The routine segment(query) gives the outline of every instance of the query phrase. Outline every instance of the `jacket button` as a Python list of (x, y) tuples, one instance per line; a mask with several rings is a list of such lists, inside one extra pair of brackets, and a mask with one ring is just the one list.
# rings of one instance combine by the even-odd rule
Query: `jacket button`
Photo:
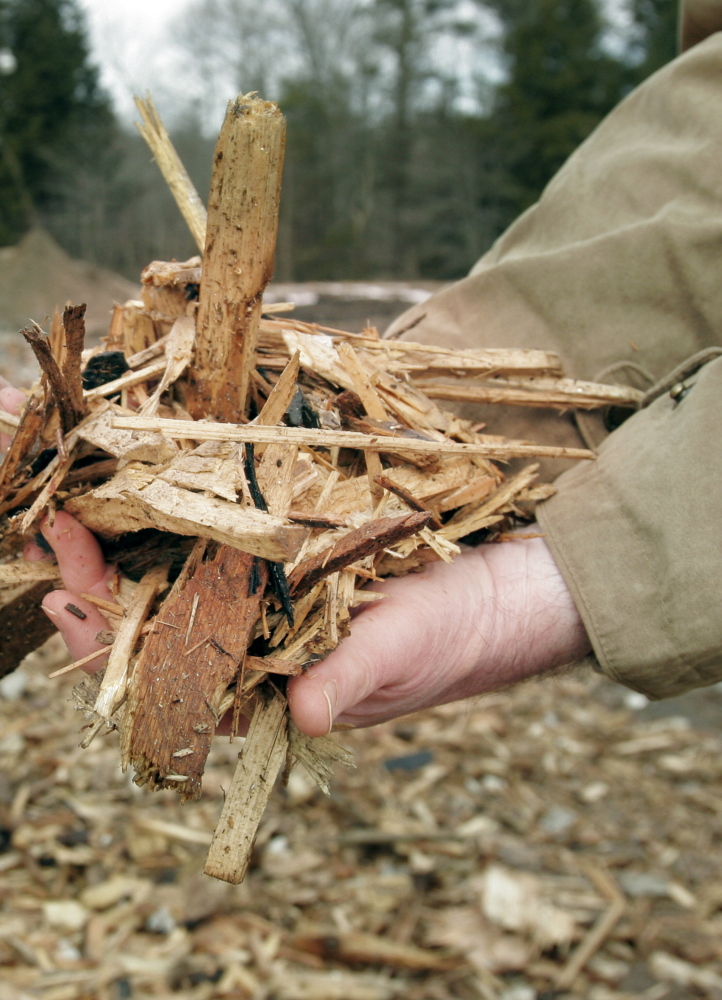
[(683, 382), (681, 382), (674, 385), (670, 390), (669, 395), (676, 405), (680, 403), (687, 395), (693, 387)]

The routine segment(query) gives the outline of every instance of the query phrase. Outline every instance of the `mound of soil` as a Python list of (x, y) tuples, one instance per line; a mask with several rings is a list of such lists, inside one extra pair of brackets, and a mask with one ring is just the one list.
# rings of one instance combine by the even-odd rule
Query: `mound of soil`
[(138, 287), (117, 274), (71, 258), (44, 230), (36, 228), (30, 231), (16, 247), (0, 248), (0, 330), (2, 350), (1, 374), (12, 381), (20, 376), (24, 381), (35, 377), (37, 368), (29, 350), (17, 333), (31, 318), (45, 327), (55, 308), (62, 309), (68, 301), (87, 303), (86, 325), (89, 345), (107, 333), (113, 303), (125, 301), (138, 295)]

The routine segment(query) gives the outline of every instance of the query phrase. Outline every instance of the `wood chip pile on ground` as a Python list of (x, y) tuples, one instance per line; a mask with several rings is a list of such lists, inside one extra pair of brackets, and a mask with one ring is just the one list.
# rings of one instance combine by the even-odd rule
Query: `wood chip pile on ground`
[(118, 734), (97, 738), (87, 751), (78, 748), (70, 677), (51, 681), (46, 675), (62, 662), (60, 643), (53, 640), (0, 686), (0, 996), (5, 1000), (359, 1000), (532, 1000), (555, 997), (583, 1000), (719, 1000), (722, 978), (722, 741), (717, 733), (695, 731), (684, 717), (651, 720), (624, 704), (621, 690), (595, 676), (559, 678), (344, 735), (360, 766), (338, 773), (326, 798), (302, 767), (293, 771), (288, 786), (273, 796), (260, 827), (256, 852), (245, 883), (235, 887), (200, 875), (224, 790), (231, 784), (239, 742), (214, 741), (200, 799), (182, 806), (174, 794), (147, 796), (118, 771)]
[(591, 453), (504, 439), (441, 408), (435, 397), (562, 408), (637, 404), (635, 390), (565, 380), (557, 356), (541, 351), (489, 350), (461, 351), (381, 339), (373, 328), (356, 333), (321, 328), (289, 319), (280, 306), (262, 306), (262, 292), (272, 272), (283, 149), (283, 121), (276, 106), (250, 96), (232, 103), (217, 145), (208, 218), (149, 104), (140, 104), (146, 134), (204, 254), (187, 262), (154, 262), (142, 274), (142, 299), (115, 308), (104, 350), (84, 350), (84, 306), (68, 306), (46, 334), (35, 324), (23, 331), (43, 372), (19, 419), (2, 418), (14, 437), (0, 469), (2, 670), (9, 671), (49, 634), (37, 601), (56, 583), (57, 571), (46, 563), (25, 565), (19, 553), (42, 517), (62, 508), (98, 534), (121, 569), (112, 601), (89, 597), (109, 618), (97, 652), (78, 665), (107, 664), (76, 692), (87, 718), (83, 746), (107, 729), (118, 730), (121, 761), (143, 786), (176, 789), (184, 800), (197, 798), (217, 721), (231, 710), (235, 732), (243, 715), (251, 721), (249, 735), (216, 832), (205, 871), (236, 883), (246, 872), (256, 831), (277, 775), (294, 760), (302, 761), (326, 789), (332, 763), (348, 756), (333, 740), (304, 738), (288, 720), (284, 682), (329, 652), (348, 633), (351, 608), (380, 597), (363, 588), (368, 581), (415, 571), (432, 559), (453, 560), (462, 540), (502, 539), (551, 488), (537, 485), (534, 461), (507, 478), (496, 463), (547, 456), (589, 460)]

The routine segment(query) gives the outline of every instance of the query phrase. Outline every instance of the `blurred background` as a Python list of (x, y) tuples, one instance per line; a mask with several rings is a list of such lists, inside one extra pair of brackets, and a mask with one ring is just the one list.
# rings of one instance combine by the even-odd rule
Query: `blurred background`
[[(242, 90), (278, 100), (288, 120), (288, 140), (276, 280), (289, 282), (385, 279), (446, 281), (462, 276), (512, 219), (532, 203), (567, 156), (628, 91), (675, 54), (676, 0), (264, 0), (187, 0), (111, 3), (106, 0), (0, 0), (0, 248), (14, 247), (32, 232), (35, 257), (57, 253), (44, 234), (73, 258), (133, 280), (151, 259), (191, 256), (195, 248), (147, 150), (135, 132), (132, 94), (150, 91), (202, 196), (207, 194), (212, 148), (227, 100)], [(13, 262), (0, 249), (0, 272)]]

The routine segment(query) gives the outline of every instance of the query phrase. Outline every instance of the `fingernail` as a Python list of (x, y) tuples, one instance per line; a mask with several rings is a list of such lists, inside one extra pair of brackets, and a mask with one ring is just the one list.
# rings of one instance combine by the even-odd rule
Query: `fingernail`
[(337, 686), (335, 680), (329, 680), (323, 685), (322, 690), (328, 706), (329, 716), (329, 723), (327, 733), (330, 733), (333, 727), (334, 720), (336, 713), (336, 709), (338, 698)]
[(50, 618), (60, 618), (60, 615), (56, 612), (42, 605), (42, 609)]

